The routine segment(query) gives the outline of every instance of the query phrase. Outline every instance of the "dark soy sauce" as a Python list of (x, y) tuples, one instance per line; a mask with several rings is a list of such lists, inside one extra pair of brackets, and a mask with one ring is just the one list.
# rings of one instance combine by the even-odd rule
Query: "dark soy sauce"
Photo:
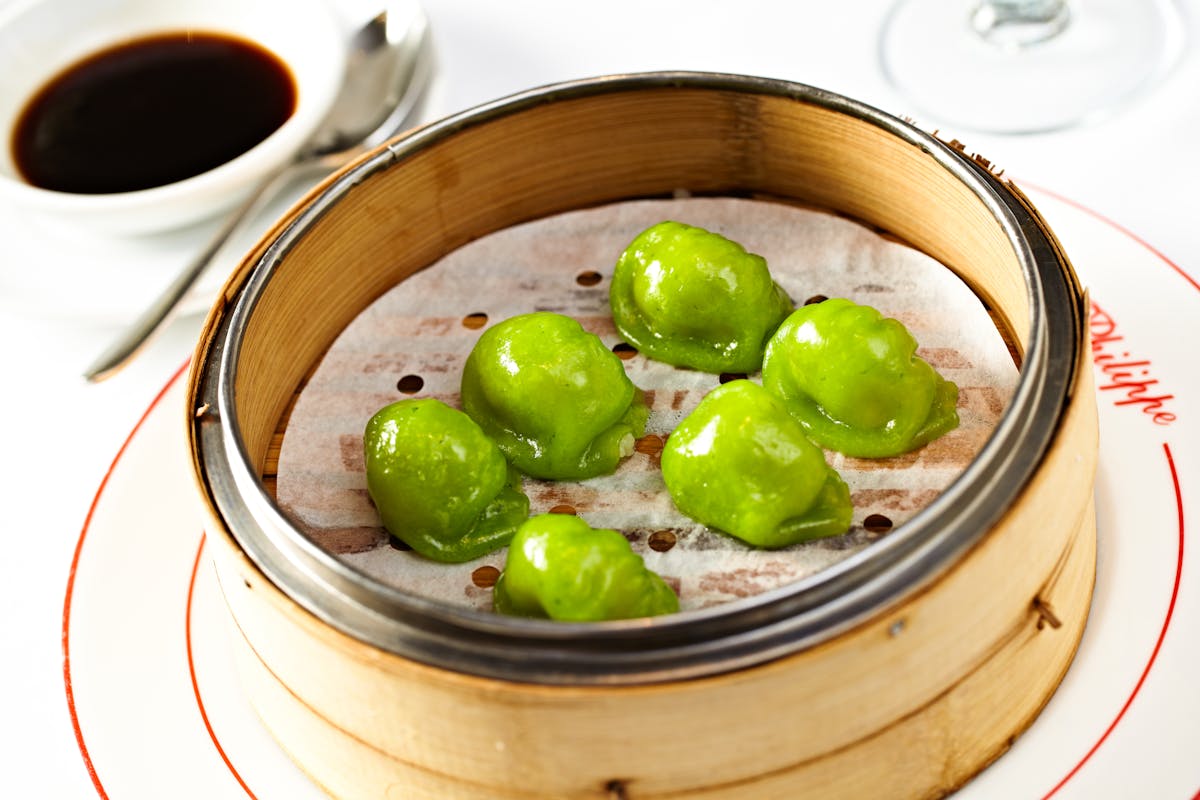
[(207, 171), (246, 152), (280, 127), (294, 112), (297, 91), (290, 71), (277, 57), (251, 42), (220, 34), (175, 32), (139, 39), (100, 51), (64, 70), (36, 93), (18, 118), (12, 138), (13, 159), (23, 179), (34, 186), (70, 193), (99, 194), (140, 190), (175, 182)]

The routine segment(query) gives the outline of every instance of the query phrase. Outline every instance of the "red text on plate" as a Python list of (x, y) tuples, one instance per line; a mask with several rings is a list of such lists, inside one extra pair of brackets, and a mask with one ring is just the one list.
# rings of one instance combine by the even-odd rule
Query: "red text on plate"
[(1168, 425), (1176, 420), (1176, 415), (1164, 405), (1175, 397), (1170, 394), (1151, 394), (1152, 388), (1160, 381), (1150, 377), (1151, 360), (1135, 358), (1123, 348), (1124, 336), (1117, 334), (1117, 323), (1111, 315), (1092, 301), (1089, 321), (1093, 359), (1102, 377), (1098, 391), (1117, 391), (1121, 399), (1113, 401), (1116, 406), (1140, 406), (1143, 413), (1148, 414), (1156, 425)]

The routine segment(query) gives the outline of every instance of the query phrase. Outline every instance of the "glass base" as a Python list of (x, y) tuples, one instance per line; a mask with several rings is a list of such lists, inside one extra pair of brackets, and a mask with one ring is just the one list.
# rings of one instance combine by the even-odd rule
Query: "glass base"
[(912, 114), (966, 129), (992, 133), (1030, 133), (1051, 131), (1096, 121), (1139, 98), (1160, 81), (1182, 51), (1184, 22), (1170, 0), (1094, 0), (1067, 4), (1066, 15), (1024, 25), (997, 18), (987, 3), (938, 0), (901, 0), (892, 9), (881, 32), (879, 44), (882, 66), (888, 80), (912, 103)]

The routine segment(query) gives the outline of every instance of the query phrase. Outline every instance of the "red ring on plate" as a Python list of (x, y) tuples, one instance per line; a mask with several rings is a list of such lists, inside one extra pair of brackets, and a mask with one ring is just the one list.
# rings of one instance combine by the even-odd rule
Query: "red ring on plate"
[(1103, 744), (1124, 716), (1143, 686), (1150, 671), (1156, 660), (1172, 619), (1181, 582), (1184, 554), (1185, 536), (1182, 494), (1177, 472), (1169, 444), (1164, 442), (1163, 448), (1173, 484), (1176, 500), (1178, 524), (1178, 546), (1175, 577), (1169, 604), (1158, 638), (1148, 661), (1132, 691), (1115, 717), (1103, 733), (1082, 758), (1041, 800), (1047, 800), (1057, 793), (1073, 776), (1077, 774)]
[(232, 763), (215, 732), (208, 715), (201, 694), (196, 674), (193, 656), (192, 633), (192, 611), (194, 590), (206, 539), (206, 535), (202, 533), (192, 568), (188, 587), (185, 620), (185, 632), (187, 657), (190, 679), (199, 712), (206, 730), (223, 762), (241, 787), (252, 800), (257, 800), (257, 796), (252, 791)]
[(1123, 234), (1147, 250), (1159, 259), (1197, 290), (1200, 291), (1200, 282), (1174, 261), (1132, 231), (1100, 213), (1088, 208), (1069, 198), (1030, 182), (1014, 179), (1015, 184), (1028, 186), (1092, 217)]
[(176, 371), (154, 397), (123, 442), (104, 475), (86, 515), (72, 558), (66, 586), (63, 610), (62, 635), (64, 685), (69, 713), (76, 741), (88, 773), (100, 797), (108, 800), (108, 796), (101, 782), (89, 753), (80, 725), (74, 699), (71, 674), (69, 632), (75, 579), (84, 543), (97, 507), (110, 478), (136, 434), (173, 385), (184, 373), (190, 363), (190, 357)]

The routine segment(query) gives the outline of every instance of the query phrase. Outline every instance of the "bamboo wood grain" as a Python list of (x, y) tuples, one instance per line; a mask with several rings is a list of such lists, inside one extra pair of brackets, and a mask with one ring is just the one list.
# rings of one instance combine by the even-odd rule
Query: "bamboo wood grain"
[[(223, 591), (234, 614), (258, 710), (289, 746), (305, 751), (300, 761), (343, 797), (384, 797), (391, 782), (409, 789), (414, 797), (603, 797), (600, 788), (621, 780), (629, 797), (694, 797), (847, 796), (934, 796), (955, 787), (998, 754), (1029, 724), (1065, 671), (1085, 623), (1094, 575), (1094, 521), (1090, 499), (1084, 499), (1082, 515), (1073, 517), (1062, 486), (1045, 479), (981, 547), (929, 591), (826, 645), (753, 670), (667, 686), (614, 689), (565, 689), (487, 681), (424, 667), (349, 640), (300, 610), (256, 574), (228, 539), (220, 561)], [(1053, 468), (1073, 467), (1094, 431), (1094, 417), (1083, 411), (1068, 420), (1074, 442), (1056, 447)], [(1043, 626), (1034, 600), (1052, 608), (1061, 627)]]
[[(922, 595), (819, 648), (752, 670), (679, 684), (619, 689), (563, 689), (489, 681), (431, 669), (376, 650), (336, 633), (298, 608), (259, 576), (226, 537), (221, 583), (242, 638), (253, 643), (249, 672), (260, 671), (253, 696), (260, 711), (289, 747), (305, 750), (302, 763), (343, 797), (386, 797), (385, 787), (395, 781), (420, 797), (588, 797), (615, 780), (625, 781), (629, 797), (780, 796), (810, 790), (821, 796), (854, 796), (895, 787), (896, 768), (907, 764), (904, 784), (915, 798), (951, 789), (1000, 752), (1040, 709), (1072, 655), (1087, 613), (1094, 568), (1094, 533), (1086, 458), (1095, 436), (1094, 406), (1075, 405), (1046, 464), (1047, 471), (990, 537), (950, 574)], [(1052, 608), (1062, 627), (1040, 626), (1034, 598)]]
[[(1055, 441), (1019, 500), (979, 544), (924, 590), (816, 647), (753, 668), (697, 680), (632, 687), (551, 687), (478, 678), (419, 664), (349, 638), (301, 609), (251, 565), (210, 500), (199, 465), (196, 470), (246, 689), (268, 728), (313, 778), (337, 797), (544, 798), (936, 796), (955, 788), (1003, 751), (1037, 714), (1067, 669), (1085, 624), (1095, 570), (1095, 526), (1091, 497), (1098, 439), (1089, 359), (1080, 357), (1073, 400), (1062, 416)], [(272, 472), (280, 427), (296, 391), (330, 343), (360, 310), (396, 283), (471, 239), (525, 220), (602, 202), (674, 192), (764, 194), (847, 213), (908, 240), (959, 273), (989, 305), (1018, 356), (1029, 343), (1029, 308), (1016, 254), (988, 208), (927, 153), (861, 120), (784, 98), (722, 90), (665, 88), (570, 99), (466, 127), (366, 179), (319, 220), (281, 264), (246, 330), (237, 382), (237, 414), (249, 453), (264, 474)], [(217, 306), (209, 318), (195, 363), (202, 363), (225, 308)], [(231, 299), (271, 238), (271, 233), (225, 288)], [(1046, 608), (1062, 624), (1045, 626)]]
[[(979, 668), (918, 709), (878, 732), (825, 755), (743, 780), (658, 792), (638, 772), (642, 768), (655, 775), (661, 748), (645, 754), (649, 740), (631, 724), (623, 727), (629, 759), (615, 776), (587, 786), (581, 777), (572, 791), (554, 791), (523, 781), (476, 783), (458, 775), (440, 773), (405, 759), (402, 753), (389, 753), (338, 727), (304, 703), (269, 670), (239, 628), (232, 633), (241, 674), (257, 712), (299, 765), (317, 773), (315, 777), (333, 797), (485, 800), (497, 798), (614, 798), (618, 790), (629, 798), (719, 798), (763, 800), (803, 797), (840, 798), (882, 797), (901, 798), (937, 797), (960, 786), (984, 765), (999, 757), (1034, 719), (1042, 703), (1013, 701), (1037, 693), (1033, 687), (1058, 683), (1068, 667), (1087, 614), (1095, 555), (1095, 539), (1086, 533), (1095, 523), (1089, 509), (1054, 587), (1053, 605), (1065, 622), (1057, 631), (1039, 626), (1037, 612), (1030, 607)], [(763, 726), (770, 726), (775, 715), (804, 713), (767, 701), (751, 710)], [(543, 754), (570, 772), (580, 763), (572, 752)], [(673, 735), (678, 749), (690, 749), (697, 741), (686, 729)], [(731, 734), (720, 746), (746, 754)], [(791, 742), (782, 736), (774, 747), (787, 751)], [(508, 757), (520, 763), (529, 757), (517, 751)]]
[[(765, 193), (841, 210), (901, 236), (967, 278), (986, 303), (1002, 313), (1015, 340), (1023, 347), (1028, 327), (1023, 284), (1010, 243), (981, 202), (934, 161), (870, 125), (818, 107), (790, 103), (780, 98), (694, 90), (658, 90), (626, 95), (590, 97), (547, 106), (463, 132), (410, 157), (401, 168), (373, 174), (313, 226), (288, 257), (262, 298), (245, 336), (239, 372), (239, 419), (248, 450), (262, 468), (270, 439), (295, 387), (355, 314), (396, 283), (468, 241), (507, 226), (560, 211), (630, 197), (667, 195), (680, 188), (697, 193)], [(254, 259), (247, 258), (236, 284)]]

